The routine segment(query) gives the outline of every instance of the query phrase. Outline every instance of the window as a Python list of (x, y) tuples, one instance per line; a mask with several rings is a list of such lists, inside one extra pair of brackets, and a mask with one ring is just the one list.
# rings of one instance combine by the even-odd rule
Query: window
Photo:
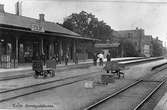
[(132, 38), (133, 36), (133, 34), (132, 33), (128, 33), (128, 38)]

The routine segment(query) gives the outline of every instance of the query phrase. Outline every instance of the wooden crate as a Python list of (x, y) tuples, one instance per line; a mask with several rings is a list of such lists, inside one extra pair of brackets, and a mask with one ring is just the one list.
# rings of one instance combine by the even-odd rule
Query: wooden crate
[(52, 68), (56, 69), (57, 62), (55, 61), (57, 60), (47, 60), (46, 63), (46, 67), (48, 68)]
[(110, 75), (105, 74), (101, 75), (101, 82), (104, 83), (113, 83), (114, 81), (113, 75)]
[(43, 65), (42, 61), (38, 60), (34, 60), (32, 66), (32, 70), (37, 71), (42, 71), (43, 69)]
[(86, 80), (88, 81), (84, 81), (84, 87), (87, 88), (94, 88), (94, 81), (90, 81)]

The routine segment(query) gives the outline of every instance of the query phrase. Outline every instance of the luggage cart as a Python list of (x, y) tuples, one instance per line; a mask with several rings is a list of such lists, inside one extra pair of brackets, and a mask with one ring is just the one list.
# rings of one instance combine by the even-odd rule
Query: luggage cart
[(32, 66), (33, 71), (35, 71), (34, 76), (33, 74), (34, 78), (39, 78), (39, 77), (43, 78), (50, 77), (54, 77), (55, 75), (55, 70), (54, 72), (53, 68), (43, 68), (43, 62), (40, 60), (34, 60)]
[(124, 69), (124, 66), (120, 64), (116, 61), (107, 61), (106, 64), (103, 69), (108, 73), (110, 73), (110, 72), (115, 76), (118, 78), (120, 78), (122, 76), (124, 79), (124, 74), (126, 73), (124, 73), (120, 70)]

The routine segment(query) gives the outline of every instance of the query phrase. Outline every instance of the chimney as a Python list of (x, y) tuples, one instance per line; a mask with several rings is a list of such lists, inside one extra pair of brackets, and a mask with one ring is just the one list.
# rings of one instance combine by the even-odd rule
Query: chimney
[(43, 22), (45, 21), (44, 16), (46, 15), (42, 14), (39, 14), (39, 19), (42, 23)]
[(4, 13), (5, 12), (4, 9), (4, 5), (2, 4), (0, 4), (0, 12)]
[(15, 7), (16, 9), (16, 15), (21, 16), (22, 14), (22, 1), (18, 1), (18, 3), (17, 1)]
[(40, 26), (40, 30), (41, 32), (45, 32), (44, 23), (45, 21), (44, 16), (46, 15), (43, 14), (39, 14), (39, 18)]

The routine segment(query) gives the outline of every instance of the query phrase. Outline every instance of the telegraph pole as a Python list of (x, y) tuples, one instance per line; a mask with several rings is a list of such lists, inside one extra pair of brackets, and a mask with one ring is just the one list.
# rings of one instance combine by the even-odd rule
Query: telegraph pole
[(167, 58), (167, 51), (166, 40), (165, 43), (165, 55)]
[(167, 38), (166, 36), (165, 45), (165, 57), (167, 57), (167, 45), (166, 44)]

